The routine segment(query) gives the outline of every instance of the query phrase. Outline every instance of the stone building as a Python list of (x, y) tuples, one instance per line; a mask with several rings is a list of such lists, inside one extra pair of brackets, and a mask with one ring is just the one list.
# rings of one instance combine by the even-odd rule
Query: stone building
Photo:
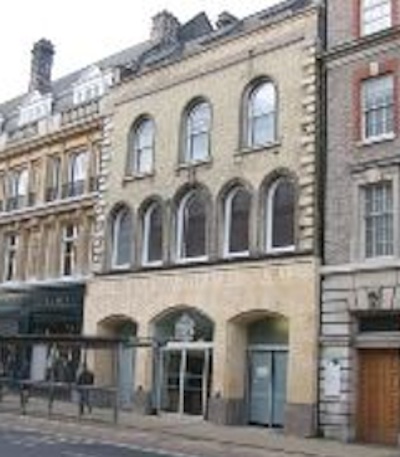
[[(155, 16), (148, 52), (117, 69), (119, 82), (104, 100), (101, 181), (96, 209), (96, 226), (93, 259), (96, 275), (88, 281), (84, 313), (84, 332), (91, 335), (121, 335), (151, 338), (159, 345), (159, 350), (122, 354), (123, 405), (145, 412), (156, 411), (200, 416), (219, 423), (252, 423), (284, 427), (287, 431), (307, 436), (315, 431), (317, 394), (317, 351), (319, 288), (317, 153), (317, 107), (318, 75), (316, 59), (319, 44), (318, 1), (290, 0), (242, 20), (223, 12), (214, 28), (203, 13), (184, 26), (168, 11)], [(97, 382), (107, 382), (111, 375), (110, 363), (102, 357), (93, 361)]]
[(28, 93), (0, 104), (0, 334), (29, 333), (81, 333), (85, 284), (91, 268), (92, 233), (94, 228), (94, 206), (98, 194), (102, 121), (100, 113), (100, 100), (112, 83), (112, 69), (114, 65), (125, 63), (146, 50), (148, 45), (139, 45), (55, 81), (51, 77), (54, 49), (52, 43), (43, 39), (36, 43), (32, 51), (31, 71)]
[(399, 218), (399, 99), (398, 81), (400, 68), (399, 51), (400, 2), (396, 0), (361, 1), (336, 0), (328, 3), (328, 47), (325, 59), (327, 82), (327, 145), (325, 217), (324, 266), (322, 270), (322, 310), (320, 382), (320, 425), (325, 436), (343, 439), (394, 444), (398, 443), (400, 428), (400, 372), (399, 349), (400, 345)]

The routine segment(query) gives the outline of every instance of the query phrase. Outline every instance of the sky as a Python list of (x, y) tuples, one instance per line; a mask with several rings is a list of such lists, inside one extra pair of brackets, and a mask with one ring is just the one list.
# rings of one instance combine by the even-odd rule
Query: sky
[(56, 50), (53, 68), (54, 79), (86, 66), (100, 59), (149, 38), (151, 26), (151, 18), (157, 13), (165, 9), (171, 12), (183, 23), (201, 11), (205, 11), (214, 23), (221, 11), (228, 11), (238, 17), (247, 16), (275, 4), (278, 0), (139, 0), (114, 0), (108, 1), (92, 0), (10, 0), (2, 9), (3, 20), (0, 29), (0, 103), (21, 94), (26, 93), (29, 81), (31, 50), (34, 42), (45, 37), (54, 43)]

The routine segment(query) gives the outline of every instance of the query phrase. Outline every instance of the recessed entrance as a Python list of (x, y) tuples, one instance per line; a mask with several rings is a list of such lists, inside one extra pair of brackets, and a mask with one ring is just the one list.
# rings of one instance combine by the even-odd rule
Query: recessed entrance
[(284, 423), (284, 413), (286, 402), (287, 380), (288, 350), (288, 323), (286, 319), (275, 315), (255, 322), (248, 326), (248, 423), (263, 425), (271, 427), (282, 427)]
[(156, 361), (156, 387), (157, 407), (158, 411), (184, 415), (204, 417), (207, 415), (208, 401), (212, 377), (211, 370), (213, 323), (205, 316), (192, 309), (185, 308), (172, 311), (156, 322), (156, 339), (164, 343), (160, 350), (159, 357)]
[(164, 348), (161, 353), (161, 388), (160, 403), (159, 407), (161, 411), (196, 416), (206, 416), (211, 374), (211, 347), (193, 347), (188, 346), (180, 348), (175, 348), (171, 347)]

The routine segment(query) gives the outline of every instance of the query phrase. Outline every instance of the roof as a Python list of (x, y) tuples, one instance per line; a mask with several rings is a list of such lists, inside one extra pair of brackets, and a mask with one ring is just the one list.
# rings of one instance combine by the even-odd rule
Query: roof
[[(63, 112), (73, 106), (72, 93), (72, 86), (89, 66), (96, 66), (103, 70), (112, 69), (118, 67), (126, 69), (128, 74), (136, 74), (141, 68), (179, 59), (183, 52), (186, 45), (194, 44), (205, 46), (228, 35), (232, 35), (256, 28), (265, 23), (278, 19), (283, 15), (289, 15), (294, 14), (312, 4), (314, 0), (286, 0), (236, 22), (233, 17), (232, 22), (222, 27), (213, 28), (205, 12), (200, 13), (187, 22), (179, 27), (178, 41), (175, 45), (170, 43), (165, 45), (148, 40), (130, 47), (91, 64), (52, 82), (53, 112)], [(18, 108), (28, 95), (26, 93), (0, 104), (0, 113), (5, 119), (5, 128), (8, 132), (18, 128), (17, 122)]]

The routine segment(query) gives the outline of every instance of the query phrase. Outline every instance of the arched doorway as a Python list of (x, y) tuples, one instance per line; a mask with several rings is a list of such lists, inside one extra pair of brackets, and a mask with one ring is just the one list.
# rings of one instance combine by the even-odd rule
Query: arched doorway
[[(119, 393), (119, 403), (121, 408), (126, 409), (131, 409), (133, 404), (134, 387), (135, 349), (131, 344), (120, 345), (117, 356), (118, 362), (116, 365), (115, 354), (107, 353), (98, 351), (97, 355), (96, 366), (98, 372), (95, 378), (102, 377), (102, 383), (117, 386)], [(129, 343), (129, 339), (136, 336), (137, 332), (137, 326), (134, 321), (124, 316), (113, 316), (101, 321), (98, 325), (98, 335), (126, 339)], [(115, 366), (118, 366), (118, 373), (115, 372)]]
[(208, 401), (211, 385), (213, 323), (209, 318), (195, 310), (188, 308), (182, 308), (173, 310), (157, 319), (155, 323), (155, 337), (162, 345), (156, 365), (156, 386), (157, 408), (159, 412), (176, 413), (175, 414), (207, 417)]
[(277, 315), (270, 315), (249, 323), (247, 327), (248, 357), (248, 381), (247, 385), (248, 409), (248, 422), (273, 427), (282, 427), (284, 423), (284, 414), (286, 402), (289, 333), (289, 323), (285, 317)]

